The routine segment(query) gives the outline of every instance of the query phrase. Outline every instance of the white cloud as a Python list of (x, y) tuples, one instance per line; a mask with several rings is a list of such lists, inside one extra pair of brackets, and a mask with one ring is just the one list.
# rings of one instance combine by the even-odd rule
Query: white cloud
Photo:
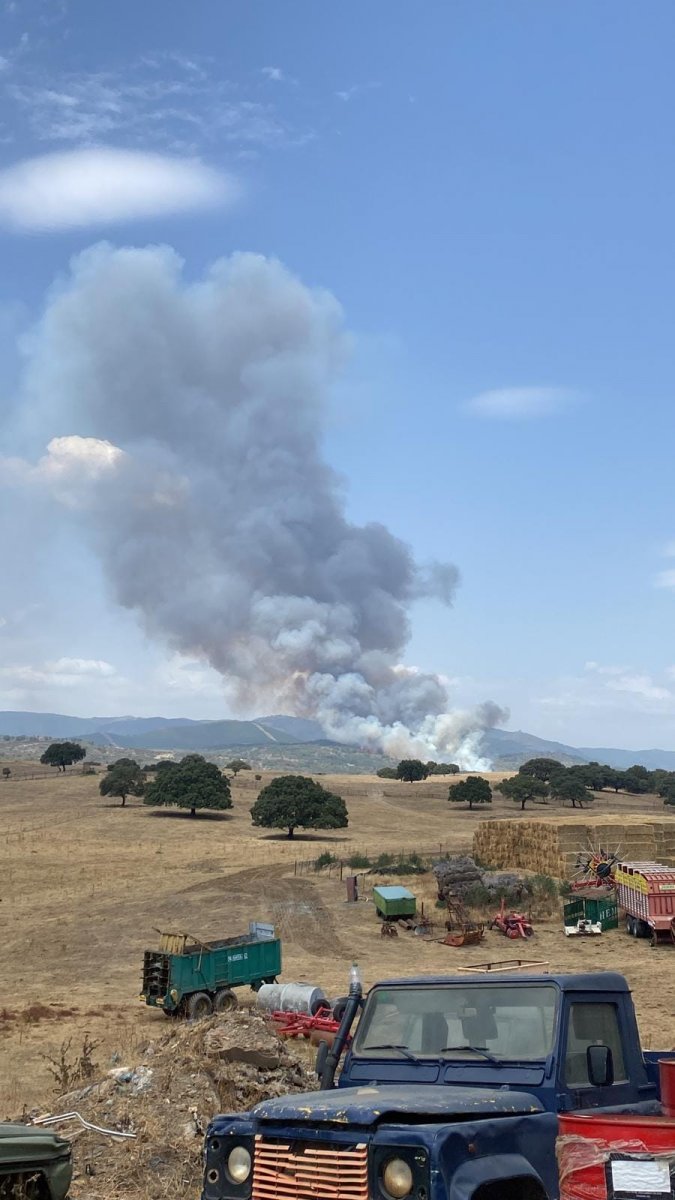
[(0, 458), (0, 468), (2, 472), (2, 482), (10, 486), (33, 486), (46, 488), (54, 497), (68, 508), (74, 509), (86, 506), (88, 485), (98, 482), (107, 476), (111, 477), (128, 461), (128, 457), (122, 450), (105, 440), (72, 435), (50, 439), (46, 452), (35, 465), (22, 458)]
[(104, 660), (90, 660), (74, 658), (62, 658), (52, 662), (46, 662), (38, 667), (28, 664), (10, 664), (0, 668), (0, 680), (11, 691), (37, 687), (73, 688), (79, 686), (84, 679), (104, 679), (109, 680), (118, 674), (113, 665)]
[(355, 84), (342, 90), (338, 90), (335, 94), (337, 98), (346, 103), (352, 100), (357, 96), (369, 91), (379, 89), (382, 83), (373, 81), (360, 84)]
[[(648, 673), (621, 666), (603, 665), (591, 660), (584, 665), (584, 674), (577, 677), (569, 677), (558, 680), (547, 695), (537, 697), (536, 704), (546, 709), (565, 711), (576, 715), (585, 710), (603, 710), (611, 712), (621, 709), (628, 712), (663, 715), (675, 712), (675, 693)], [(668, 668), (663, 673), (669, 678), (675, 678), (675, 668)]]
[(112, 140), (142, 149), (157, 148), (174, 154), (195, 155), (209, 142), (221, 147), (223, 142), (238, 147), (272, 147), (297, 144), (304, 139), (291, 131), (273, 105), (240, 95), (238, 88), (223, 75), (216, 60), (207, 57), (189, 58), (176, 52), (150, 52), (125, 65), (123, 70), (46, 73), (24, 57), (4, 90), (4, 108), (12, 119), (11, 128), (22, 133), (22, 123), (27, 123), (29, 133), (40, 141), (90, 145)]
[(106, 678), (117, 674), (114, 666), (105, 660), (99, 660), (63, 657), (53, 662), (45, 663), (45, 674), (51, 675), (84, 676), (102, 678)]
[(269, 80), (273, 82), (284, 82), (286, 78), (282, 69), (278, 67), (267, 66), (262, 68), (261, 69), (261, 73)]
[(132, 151), (100, 147), (53, 154), (23, 161), (0, 172), (0, 222), (13, 228), (28, 231), (58, 230), (187, 211), (233, 202), (239, 192), (235, 181), (198, 162)]
[(658, 572), (655, 578), (655, 586), (668, 589), (675, 590), (675, 567)]
[(477, 417), (510, 420), (533, 419), (545, 417), (555, 414), (579, 397), (568, 388), (531, 386), (528, 387), (511, 387), (484, 391), (466, 401), (463, 407), (466, 412)]

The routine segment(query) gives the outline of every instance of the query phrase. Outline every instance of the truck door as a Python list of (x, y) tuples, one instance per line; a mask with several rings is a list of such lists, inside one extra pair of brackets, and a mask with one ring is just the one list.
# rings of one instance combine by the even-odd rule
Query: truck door
[[(583, 993), (568, 996), (566, 1008), (566, 1025), (564, 1045), (560, 1064), (561, 1110), (607, 1107), (632, 1102), (637, 1099), (635, 1085), (628, 1078), (626, 1048), (623, 1043), (623, 1031), (618, 1004), (585, 997)], [(612, 1077), (600, 1083), (592, 1078), (592, 1069), (589, 1063), (588, 1047), (608, 1047), (611, 1054)]]

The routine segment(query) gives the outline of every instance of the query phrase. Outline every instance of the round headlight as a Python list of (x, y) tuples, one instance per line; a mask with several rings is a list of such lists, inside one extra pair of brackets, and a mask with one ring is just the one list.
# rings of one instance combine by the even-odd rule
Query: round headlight
[(248, 1150), (245, 1146), (240, 1145), (233, 1148), (228, 1157), (227, 1162), (227, 1167), (228, 1173), (233, 1181), (238, 1184), (243, 1184), (248, 1178), (251, 1172), (251, 1156)]
[(413, 1176), (411, 1168), (407, 1162), (400, 1158), (391, 1158), (385, 1165), (382, 1171), (382, 1179), (386, 1192), (396, 1200), (403, 1200), (413, 1189)]

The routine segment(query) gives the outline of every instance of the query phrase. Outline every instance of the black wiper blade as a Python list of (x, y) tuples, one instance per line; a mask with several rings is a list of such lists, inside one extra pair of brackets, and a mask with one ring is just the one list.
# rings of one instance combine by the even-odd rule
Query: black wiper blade
[(392, 1050), (397, 1051), (410, 1061), (417, 1063), (419, 1060), (405, 1045), (388, 1043), (386, 1044), (380, 1044), (372, 1046), (363, 1047), (361, 1052), (366, 1053), (371, 1051), (384, 1050)]
[(441, 1054), (463, 1051), (468, 1051), (480, 1055), (486, 1060), (497, 1065), (501, 1065), (499, 1059), (488, 1051), (485, 1047), (480, 1047), (466, 1044), (460, 1045), (442, 1047)]

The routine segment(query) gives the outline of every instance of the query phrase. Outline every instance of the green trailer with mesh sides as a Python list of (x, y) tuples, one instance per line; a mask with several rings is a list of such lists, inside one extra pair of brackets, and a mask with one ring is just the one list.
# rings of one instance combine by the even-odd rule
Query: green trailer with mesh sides
[(248, 934), (203, 943), (184, 933), (161, 933), (159, 950), (145, 950), (140, 1000), (147, 1005), (159, 1008), (168, 1016), (184, 1016), (194, 1020), (208, 1015), (233, 1009), (238, 1004), (234, 989), (245, 985), (256, 991), (264, 983), (276, 982), (281, 970), (281, 942), (275, 935), (273, 926), (252, 921)]

